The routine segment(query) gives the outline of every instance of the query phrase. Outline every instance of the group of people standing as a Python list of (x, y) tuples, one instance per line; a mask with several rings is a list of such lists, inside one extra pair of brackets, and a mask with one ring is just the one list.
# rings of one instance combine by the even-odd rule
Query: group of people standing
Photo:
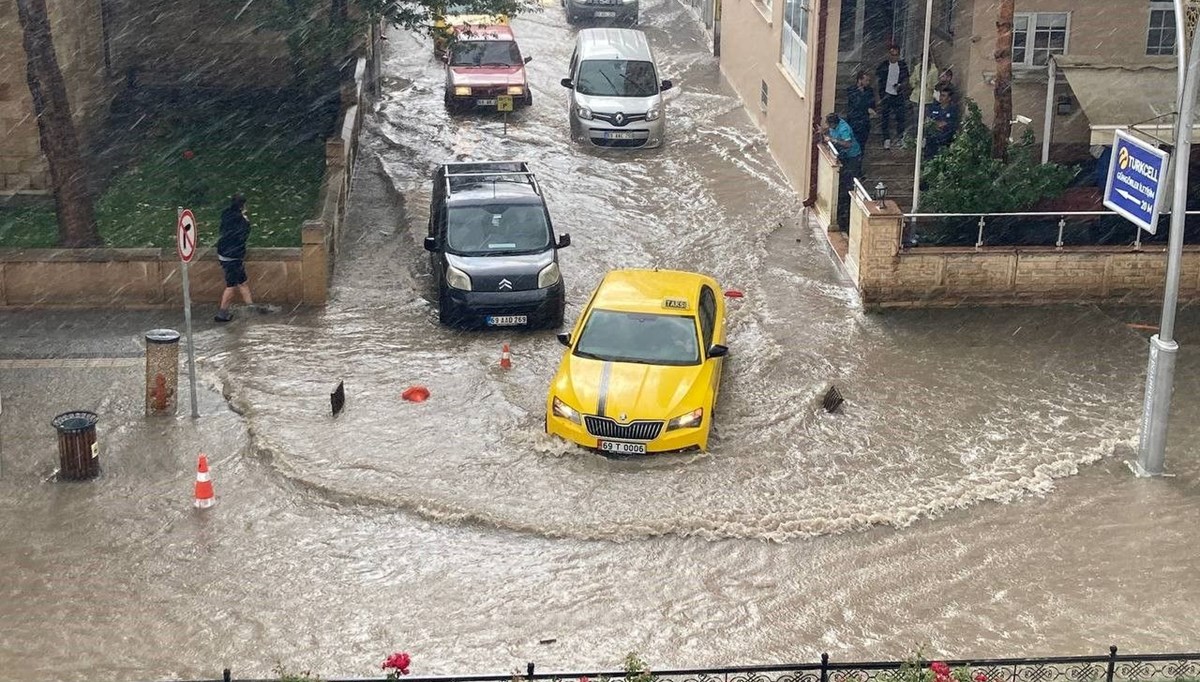
[[(878, 118), (883, 150), (889, 150), (898, 145), (906, 130), (909, 101), (919, 106), (919, 81), (914, 83), (908, 64), (901, 59), (899, 47), (890, 46), (887, 57), (875, 69), (875, 88), (871, 84), (871, 74), (865, 70), (857, 70), (853, 84), (847, 90), (845, 116), (830, 112), (826, 117), (820, 133), (838, 150), (843, 188), (854, 178), (861, 177), (863, 157), (871, 135), (872, 119)], [(926, 160), (933, 158), (952, 141), (957, 131), (960, 119), (959, 98), (953, 84), (953, 72), (949, 68), (938, 72), (936, 65), (930, 64), (930, 73), (939, 73), (933, 88), (933, 99), (924, 112), (925, 120), (923, 156)], [(839, 222), (845, 230), (849, 202), (839, 201)]]

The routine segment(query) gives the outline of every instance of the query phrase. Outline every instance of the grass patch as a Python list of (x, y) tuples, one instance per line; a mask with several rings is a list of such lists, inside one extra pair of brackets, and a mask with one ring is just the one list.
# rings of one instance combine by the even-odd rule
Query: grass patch
[[(324, 169), (324, 137), (333, 122), (329, 112), (311, 112), (294, 103), (227, 99), (197, 108), (176, 105), (159, 97), (139, 102), (137, 110), (115, 115), (110, 149), (121, 149), (123, 171), (115, 175), (96, 202), (96, 217), (101, 237), (108, 247), (174, 247), (177, 206), (189, 207), (196, 216), (201, 246), (214, 246), (218, 237), (219, 217), (234, 192), (245, 193), (251, 226), (250, 247), (299, 247), (302, 222), (314, 216)], [(51, 248), (57, 246), (57, 226), (53, 205), (0, 207), (0, 248)]]

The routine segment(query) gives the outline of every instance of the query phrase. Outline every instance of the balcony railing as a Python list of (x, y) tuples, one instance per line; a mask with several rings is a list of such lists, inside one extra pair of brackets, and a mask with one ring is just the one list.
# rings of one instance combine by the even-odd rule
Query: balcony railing
[[(943, 660), (951, 669), (965, 669), (973, 681), (981, 675), (989, 682), (1195, 682), (1200, 679), (1200, 653), (1122, 654), (1112, 645), (1107, 655), (955, 660)], [(834, 662), (823, 653), (820, 662), (808, 663), (649, 671), (656, 682), (912, 682), (933, 680), (929, 661)], [(523, 672), (453, 676), (405, 676), (403, 682), (577, 682), (585, 678), (598, 682), (623, 680), (627, 677), (625, 671), (604, 671), (537, 673), (530, 662)], [(327, 682), (384, 682), (384, 678), (328, 678)], [(233, 677), (230, 670), (225, 669), (222, 682), (265, 682), (269, 681)], [(197, 682), (218, 682), (218, 680), (202, 680)]]
[[(1161, 214), (1156, 235), (1149, 235), (1123, 217), (1111, 211), (1060, 211), (1054, 212), (980, 213), (904, 213), (905, 240), (911, 245), (914, 240), (918, 246), (972, 246), (978, 250), (986, 246), (1041, 246), (1061, 249), (1074, 246), (1127, 246), (1138, 251), (1148, 244), (1165, 244), (1170, 226), (1169, 213)], [(1184, 244), (1200, 244), (1200, 220), (1190, 216), (1200, 216), (1199, 210), (1186, 212)], [(856, 183), (857, 190), (870, 197), (865, 188)]]

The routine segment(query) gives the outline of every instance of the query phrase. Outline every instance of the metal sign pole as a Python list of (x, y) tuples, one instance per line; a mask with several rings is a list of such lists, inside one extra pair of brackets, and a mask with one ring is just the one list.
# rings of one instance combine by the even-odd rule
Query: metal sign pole
[[(190, 290), (189, 279), (189, 266), (188, 261), (181, 258), (181, 274), (184, 304), (185, 328), (187, 339), (187, 347), (190, 393), (191, 415), (194, 419), (199, 417), (195, 364), (194, 343), (193, 339)], [(178, 211), (178, 219), (182, 219), (183, 210), (181, 207)]]
[(1175, 167), (1165, 290), (1159, 335), (1151, 336), (1138, 460), (1132, 467), (1137, 476), (1161, 476), (1164, 472), (1166, 437), (1173, 386), (1175, 361), (1178, 345), (1173, 339), (1182, 257), (1184, 222), (1186, 218), (1188, 174), (1192, 130), (1195, 116), (1197, 83), (1200, 76), (1200, 34), (1199, 29), (1193, 35), (1175, 132), (1175, 148), (1173, 156)]

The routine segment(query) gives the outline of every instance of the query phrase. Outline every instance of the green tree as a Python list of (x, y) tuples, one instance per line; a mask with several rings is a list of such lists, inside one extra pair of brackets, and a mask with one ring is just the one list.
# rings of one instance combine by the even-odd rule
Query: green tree
[(1031, 131), (1025, 130), (1021, 140), (1007, 143), (1006, 160), (994, 158), (992, 133), (983, 122), (979, 106), (967, 97), (962, 103), (968, 108), (953, 142), (923, 166), (922, 179), (925, 189), (920, 197), (922, 210), (943, 213), (980, 213), (1015, 212), (1026, 210), (1041, 199), (1060, 195), (1075, 174), (1075, 169), (1051, 163), (1039, 164), (1034, 157), (1035, 141)]

